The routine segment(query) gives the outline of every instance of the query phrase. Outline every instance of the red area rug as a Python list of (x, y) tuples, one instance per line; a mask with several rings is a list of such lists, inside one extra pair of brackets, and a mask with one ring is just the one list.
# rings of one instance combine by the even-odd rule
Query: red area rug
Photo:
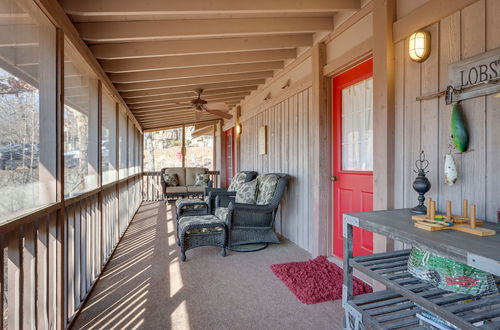
[[(318, 258), (303, 262), (293, 262), (271, 265), (270, 267), (273, 272), (295, 295), (302, 303), (309, 304), (341, 299), (342, 295), (343, 274), (343, 270), (333, 263), (329, 262), (325, 256), (316, 257)], [(354, 277), (353, 286), (354, 295), (372, 292), (372, 288), (367, 284)]]

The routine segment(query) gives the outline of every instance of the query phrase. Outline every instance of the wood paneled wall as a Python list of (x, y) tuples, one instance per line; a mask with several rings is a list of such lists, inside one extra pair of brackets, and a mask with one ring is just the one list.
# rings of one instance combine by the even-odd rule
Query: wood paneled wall
[[(276, 231), (306, 250), (311, 251), (311, 243), (309, 239), (310, 221), (311, 213), (309, 209), (309, 190), (310, 186), (308, 166), (309, 152), (309, 115), (312, 101), (311, 88), (307, 88), (285, 100), (248, 119), (242, 123), (242, 134), (240, 139), (241, 155), (241, 170), (253, 170), (259, 173), (286, 173), (290, 175), (291, 179), (276, 220)], [(268, 144), (267, 155), (258, 155), (258, 133), (259, 127), (267, 125)]]
[(500, 99), (493, 95), (471, 99), (462, 103), (469, 128), (470, 142), (470, 152), (462, 154), (454, 154), (459, 173), (458, 183), (450, 187), (444, 184), (444, 156), (447, 152), (450, 141), (450, 119), (451, 107), (446, 105), (443, 97), (419, 102), (415, 97), (443, 90), (448, 84), (448, 64), (456, 62), (496, 48), (500, 47), (500, 25), (497, 17), (500, 10), (500, 2), (496, 0), (481, 0), (457, 12), (426, 28), (431, 34), (431, 55), (423, 64), (414, 63), (409, 59), (406, 40), (400, 42), (395, 45), (396, 70), (395, 75), (396, 112), (395, 117), (395, 208), (411, 207), (417, 204), (417, 195), (412, 188), (412, 183), (415, 177), (414, 164), (419, 155), (420, 150), (424, 150), (430, 163), (428, 177), (433, 185), (427, 196), (437, 200), (439, 209), (444, 210), (446, 200), (452, 200), (454, 209), (458, 214), (461, 200), (466, 199), (477, 205), (479, 218), (495, 222), (497, 218), (496, 213), (500, 206)]

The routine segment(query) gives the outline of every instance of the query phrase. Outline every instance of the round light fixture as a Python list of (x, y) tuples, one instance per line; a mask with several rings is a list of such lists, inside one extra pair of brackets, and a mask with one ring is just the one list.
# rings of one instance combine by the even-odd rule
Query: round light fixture
[(425, 61), (428, 57), (430, 53), (430, 39), (431, 37), (429, 31), (417, 31), (410, 36), (409, 41), (409, 55), (412, 60), (416, 62), (421, 62)]

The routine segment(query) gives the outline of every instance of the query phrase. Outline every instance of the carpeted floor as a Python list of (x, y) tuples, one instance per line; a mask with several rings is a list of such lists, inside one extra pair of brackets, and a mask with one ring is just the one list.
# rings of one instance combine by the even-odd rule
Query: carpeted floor
[(114, 256), (74, 325), (74, 329), (341, 329), (342, 308), (340, 300), (310, 305), (302, 304), (272, 272), (269, 265), (292, 261), (302, 261), (311, 258), (307, 252), (288, 241), (255, 253), (238, 253), (229, 251), (229, 255), (224, 258), (219, 255), (220, 249), (215, 247), (200, 247), (187, 252), (187, 262), (181, 263), (178, 258), (178, 249), (175, 243), (172, 206), (154, 202), (149, 202), (142, 205), (121, 242)]

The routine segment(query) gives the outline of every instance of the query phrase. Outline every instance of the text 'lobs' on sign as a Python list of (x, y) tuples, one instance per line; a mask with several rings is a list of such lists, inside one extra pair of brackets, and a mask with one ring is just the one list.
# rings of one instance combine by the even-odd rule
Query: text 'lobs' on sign
[(495, 49), (467, 59), (462, 61), (448, 65), (449, 84), (458, 90), (470, 88), (476, 85), (478, 86), (473, 88), (475, 92), (469, 96), (474, 97), (500, 92), (500, 48)]

